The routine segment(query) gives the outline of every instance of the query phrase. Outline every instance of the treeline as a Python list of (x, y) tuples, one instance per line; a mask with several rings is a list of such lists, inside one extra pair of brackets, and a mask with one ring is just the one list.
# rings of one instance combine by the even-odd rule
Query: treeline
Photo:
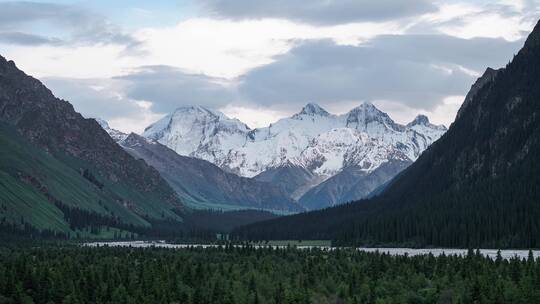
[(197, 227), (207, 229), (219, 233), (230, 233), (234, 228), (245, 225), (276, 218), (278, 216), (267, 211), (257, 210), (240, 210), (232, 211), (210, 210), (194, 210), (194, 211), (186, 215), (187, 224), (191, 227)]
[(492, 260), (471, 251), (466, 257), (446, 256), (435, 257), (431, 255), (410, 257), (345, 250), (328, 251), (314, 250), (237, 248), (231, 247), (202, 249), (196, 248), (177, 250), (152, 248), (144, 249), (118, 248), (66, 248), (45, 246), (40, 248), (22, 247), (0, 249), (0, 303), (184, 303), (188, 304), (251, 303), (496, 303), (540, 303), (540, 260), (532, 258), (503, 260), (500, 256)]
[(61, 232), (55, 230), (47, 229), (37, 229), (22, 220), (20, 223), (11, 223), (13, 222), (0, 221), (0, 242), (8, 242), (12, 243), (22, 239), (54, 239), (58, 240), (63, 239), (68, 239), (69, 236)]
[(19, 239), (47, 239), (52, 240), (85, 239), (103, 238), (110, 239), (126, 239), (130, 240), (140, 238), (150, 239), (155, 238), (166, 238), (187, 241), (197, 241), (214, 240), (216, 233), (212, 230), (201, 227), (192, 227), (180, 222), (166, 219), (160, 220), (143, 216), (143, 218), (152, 226), (138, 226), (131, 224), (124, 223), (119, 217), (112, 214), (104, 214), (89, 210), (65, 205), (56, 200), (55, 204), (61, 211), (65, 220), (69, 225), (70, 231), (64, 232), (51, 229), (39, 229), (33, 226), (22, 217), (16, 222), (8, 221), (4, 218), (0, 219), (0, 241), (16, 242)]
[[(394, 246), (421, 247), (432, 246), (468, 248), (472, 247), (489, 248), (540, 248), (540, 188), (530, 185), (540, 185), (540, 165), (526, 164), (530, 169), (521, 168), (503, 178), (491, 179), (480, 179), (467, 185), (462, 185), (458, 191), (453, 188), (435, 193), (423, 193), (410, 183), (402, 186), (413, 190), (397, 189), (392, 193), (369, 200), (360, 201), (324, 210), (311, 212), (248, 225), (234, 230), (233, 235), (241, 239), (258, 240), (287, 239), (331, 239), (336, 246)], [(425, 187), (441, 187), (436, 179)], [(413, 191), (420, 191), (416, 195)]]
[(92, 183), (101, 190), (103, 190), (104, 184), (99, 181), (95, 176), (95, 175), (91, 173), (89, 169), (84, 169), (82, 173), (82, 176), (86, 179)]
[[(87, 228), (91, 228), (91, 230), (96, 230), (100, 227), (105, 227), (130, 228), (134, 227), (122, 223), (118, 216), (111, 215), (107, 215), (93, 211), (83, 209), (75, 207), (72, 207), (65, 205), (59, 201), (55, 201), (55, 206), (61, 210), (63, 214), (65, 220), (69, 225), (72, 230), (82, 229)], [(98, 204), (100, 205), (103, 203), (99, 202)]]
[(278, 217), (270, 212), (255, 210), (222, 211), (216, 210), (173, 210), (185, 220), (181, 222), (168, 219), (157, 219), (146, 216), (142, 216), (151, 226), (147, 227), (124, 223), (119, 217), (112, 214), (104, 214), (89, 210), (65, 205), (56, 200), (55, 204), (61, 211), (72, 232), (65, 233), (47, 229), (36, 229), (22, 218), (18, 223), (7, 222), (4, 218), (0, 220), (0, 240), (13, 239), (13, 236), (28, 238), (61, 239), (80, 239), (89, 237), (82, 231), (98, 237), (104, 231), (108, 232), (112, 228), (117, 229), (119, 233), (114, 233), (114, 237), (107, 238), (121, 239), (154, 238), (193, 242), (200, 241), (215, 241), (217, 234), (229, 234), (235, 227)]

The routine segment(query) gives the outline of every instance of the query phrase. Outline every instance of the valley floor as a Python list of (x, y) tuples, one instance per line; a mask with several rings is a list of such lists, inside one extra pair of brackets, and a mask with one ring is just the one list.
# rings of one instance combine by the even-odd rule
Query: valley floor
[(329, 251), (314, 249), (299, 250), (290, 248), (214, 247), (173, 250), (165, 248), (85, 247), (58, 244), (0, 247), (0, 299), (0, 303), (255, 303), (540, 303), (540, 259), (531, 255), (527, 258), (489, 258), (477, 253), (469, 252), (466, 256), (430, 255), (404, 256), (344, 249)]

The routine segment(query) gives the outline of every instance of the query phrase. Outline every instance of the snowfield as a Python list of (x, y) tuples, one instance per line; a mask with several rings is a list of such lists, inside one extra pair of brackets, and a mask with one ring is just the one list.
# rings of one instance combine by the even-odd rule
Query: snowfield
[(195, 157), (209, 161), (226, 170), (245, 177), (253, 177), (269, 169), (293, 164), (307, 169), (317, 175), (330, 178), (346, 166), (356, 165), (369, 173), (376, 169), (382, 164), (391, 160), (416, 160), (423, 151), (446, 131), (445, 127), (431, 124), (427, 118), (421, 115), (405, 126), (396, 123), (386, 114), (370, 103), (364, 103), (344, 115), (333, 115), (315, 104), (309, 103), (298, 113), (291, 117), (282, 119), (264, 128), (252, 129), (238, 120), (229, 118), (222, 113), (198, 106), (178, 108), (175, 112), (146, 128), (143, 136), (157, 141), (169, 147), (181, 155)]

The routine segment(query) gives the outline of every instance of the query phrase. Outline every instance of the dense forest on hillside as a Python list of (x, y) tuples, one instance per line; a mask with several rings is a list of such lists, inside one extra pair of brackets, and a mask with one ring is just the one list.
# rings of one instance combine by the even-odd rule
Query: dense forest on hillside
[(194, 248), (182, 250), (158, 249), (55, 247), (14, 247), (0, 249), (0, 303), (207, 303), (440, 303), (540, 303), (540, 260), (534, 258), (505, 260), (499, 257), (493, 260), (470, 251), (467, 257), (447, 256), (390, 256), (385, 254), (360, 252), (352, 250), (323, 251), (319, 250), (233, 248), (229, 247), (209, 249)]
[(358, 245), (381, 244), (420, 246), (466, 247), (481, 247), (498, 248), (507, 247), (536, 248), (540, 247), (540, 140), (540, 22), (526, 41), (525, 46), (505, 68), (473, 90), (460, 110), (457, 118), (446, 133), (422, 154), (419, 159), (392, 181), (378, 197), (322, 211), (313, 212), (253, 225), (236, 231), (238, 236), (250, 239), (331, 239), (338, 245)]
[(146, 219), (153, 225), (149, 227), (138, 227), (121, 223), (117, 219), (102, 216), (97, 213), (75, 208), (62, 209), (64, 218), (74, 232), (64, 233), (48, 229), (36, 229), (22, 219), (14, 223), (6, 221), (2, 213), (3, 205), (0, 201), (0, 241), (11, 242), (22, 239), (64, 240), (105, 239), (127, 240), (142, 239), (165, 239), (184, 242), (211, 242), (216, 240), (216, 236), (230, 233), (236, 227), (260, 221), (276, 218), (275, 214), (266, 211), (256, 210), (239, 210), (231, 211), (209, 210), (190, 210), (184, 222), (180, 224), (175, 221)]

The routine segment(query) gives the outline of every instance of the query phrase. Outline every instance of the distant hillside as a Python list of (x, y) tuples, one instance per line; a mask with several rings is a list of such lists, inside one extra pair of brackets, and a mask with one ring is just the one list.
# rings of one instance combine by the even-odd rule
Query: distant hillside
[(191, 207), (198, 209), (218, 209), (222, 210), (255, 209), (261, 209), (282, 212), (298, 212), (304, 209), (288, 196), (285, 192), (273, 184), (239, 176), (225, 171), (210, 162), (194, 158), (182, 156), (161, 144), (132, 133), (118, 142), (129, 153), (138, 159), (142, 159), (148, 164), (157, 169), (163, 177), (171, 186), (183, 201)]
[(540, 138), (540, 22), (529, 37), (523, 48), (506, 68), (496, 71), (490, 69), (473, 87), (461, 109), (456, 120), (445, 134), (421, 155), (419, 159), (389, 184), (384, 192), (377, 197), (335, 208), (288, 217), (245, 227), (237, 231), (238, 236), (256, 239), (294, 239), (305, 238), (320, 239), (331, 238), (337, 244), (348, 245), (379, 244), (423, 246), (482, 247), (540, 247)]
[(157, 171), (143, 162), (136, 160), (115, 143), (93, 119), (84, 119), (68, 102), (55, 98), (50, 91), (37, 80), (19, 71), (13, 62), (0, 57), (0, 135), (2, 140), (0, 154), (0, 218), (3, 227), (27, 229), (48, 229), (58, 232), (71, 232), (94, 226), (112, 226), (124, 230), (152, 229), (154, 223), (162, 221), (181, 223), (184, 207), (170, 186), (162, 179)]

